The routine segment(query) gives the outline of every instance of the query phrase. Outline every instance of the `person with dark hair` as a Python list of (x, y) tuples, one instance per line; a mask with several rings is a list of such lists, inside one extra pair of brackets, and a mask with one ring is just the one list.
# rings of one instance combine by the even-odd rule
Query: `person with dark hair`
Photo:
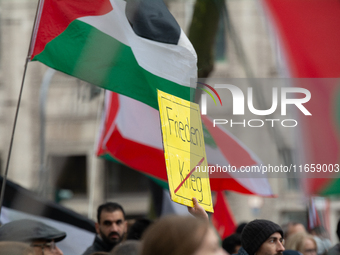
[(66, 233), (43, 223), (42, 222), (28, 219), (23, 219), (10, 222), (1, 226), (0, 229), (0, 242), (7, 241), (22, 242), (27, 243), (31, 246), (34, 253), (32, 254), (39, 255), (41, 254), (46, 255), (63, 255), (63, 252), (54, 244), (62, 240), (66, 237)]
[[(331, 248), (328, 252), (328, 255), (340, 255), (340, 243), (337, 243), (336, 245)], [(339, 240), (340, 242), (340, 218), (337, 225), (337, 228), (336, 233)]]
[(108, 202), (99, 206), (97, 212), (97, 221), (98, 221), (95, 225), (97, 234), (92, 245), (82, 254), (85, 255), (89, 255), (95, 252), (104, 251), (102, 252), (107, 252), (111, 251), (114, 247), (122, 241), (126, 233), (127, 229), (127, 223), (125, 219), (125, 213), (121, 205), (117, 203)]
[(229, 254), (233, 254), (237, 253), (241, 246), (241, 235), (236, 233), (227, 237), (223, 240), (222, 245), (223, 249), (227, 251)]
[(140, 240), (144, 232), (152, 223), (152, 221), (147, 219), (137, 219), (131, 226), (128, 231), (127, 234), (127, 240)]
[(245, 222), (243, 222), (239, 224), (236, 229), (235, 232), (236, 233), (241, 235), (241, 234), (243, 230), (243, 228), (248, 224)]
[(253, 220), (246, 225), (243, 230), (241, 236), (241, 247), (237, 254), (240, 255), (282, 255), (284, 250), (285, 250), (284, 245), (283, 232), (280, 226), (275, 223), (268, 220)]

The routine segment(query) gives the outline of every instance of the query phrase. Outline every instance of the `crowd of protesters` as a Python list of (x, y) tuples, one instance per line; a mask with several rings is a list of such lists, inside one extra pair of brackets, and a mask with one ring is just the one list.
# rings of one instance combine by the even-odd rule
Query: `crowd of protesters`
[[(208, 215), (194, 197), (194, 208), (188, 207), (189, 212), (194, 216), (167, 216), (153, 222), (146, 219), (136, 220), (132, 225), (128, 226), (124, 209), (117, 203), (108, 202), (98, 207), (95, 228), (97, 234), (89, 247), (84, 247), (83, 255), (224, 255), (228, 254), (249, 255), (340, 255), (340, 242), (332, 247), (327, 231), (320, 225), (308, 232), (302, 224), (297, 222), (290, 222), (282, 226), (268, 220), (258, 219), (239, 225), (234, 233), (223, 240), (219, 239), (217, 233), (209, 222)], [(0, 227), (0, 255), (64, 255), (58, 247), (58, 242), (66, 238), (66, 233), (38, 221), (25, 219), (11, 222)], [(340, 220), (337, 227), (337, 234), (340, 241)]]

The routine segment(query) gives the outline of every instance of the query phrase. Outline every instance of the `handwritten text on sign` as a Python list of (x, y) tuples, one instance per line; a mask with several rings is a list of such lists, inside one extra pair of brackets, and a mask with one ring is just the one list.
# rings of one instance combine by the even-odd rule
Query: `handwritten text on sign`
[(166, 163), (170, 194), (173, 201), (189, 206), (193, 206), (192, 197), (196, 197), (203, 208), (208, 211), (213, 211), (212, 204), (209, 176), (207, 172), (196, 172), (196, 166), (207, 166), (207, 163), (202, 126), (199, 107), (198, 105), (163, 92), (158, 91), (158, 99), (160, 114)]

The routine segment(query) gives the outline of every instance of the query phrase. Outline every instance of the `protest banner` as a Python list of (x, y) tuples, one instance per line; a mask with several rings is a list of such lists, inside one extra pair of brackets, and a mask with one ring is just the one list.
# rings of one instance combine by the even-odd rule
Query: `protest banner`
[(196, 197), (200, 205), (207, 211), (213, 212), (212, 201), (209, 178), (209, 173), (203, 169), (207, 169), (207, 162), (202, 125), (200, 112), (198, 104), (193, 103), (163, 92), (158, 90), (158, 100), (165, 157), (170, 195), (173, 201), (189, 206), (193, 206), (192, 198)]

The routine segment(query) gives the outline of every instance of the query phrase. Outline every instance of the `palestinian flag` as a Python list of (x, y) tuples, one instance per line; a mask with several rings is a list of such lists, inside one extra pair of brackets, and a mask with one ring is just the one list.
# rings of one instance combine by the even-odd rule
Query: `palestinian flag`
[[(146, 174), (151, 177), (159, 184), (163, 187), (167, 188), (167, 177), (162, 140), (159, 115), (158, 111), (140, 102), (124, 96), (109, 91), (106, 95), (105, 106), (97, 149), (97, 155), (107, 159), (117, 161), (134, 169)], [(223, 130), (219, 127), (212, 127), (212, 123), (210, 119), (202, 117), (203, 126), (206, 148), (206, 152), (209, 165), (227, 166), (232, 165), (236, 167), (258, 165), (260, 164), (260, 160), (239, 141), (225, 130)], [(264, 196), (272, 196), (273, 194), (267, 179), (260, 173), (256, 176), (250, 175), (248, 179), (246, 174), (243, 178), (238, 178), (232, 173), (225, 173), (221, 174), (210, 174), (211, 191), (230, 190), (245, 194), (254, 194)]]
[(301, 164), (309, 166), (320, 164), (323, 168), (322, 178), (314, 178), (304, 179), (304, 187), (307, 194), (314, 195), (340, 195), (340, 171), (334, 171), (339, 167), (340, 145), (339, 131), (340, 127), (340, 88), (339, 84), (340, 70), (340, 2), (336, 0), (284, 0), (261, 0), (263, 6), (281, 47), (286, 64), (291, 77), (296, 78), (313, 78), (308, 81), (300, 80), (295, 86), (307, 88), (311, 93), (311, 100), (305, 105), (312, 115), (307, 118), (302, 116), (301, 120), (302, 129), (299, 136), (303, 154)]
[(190, 101), (196, 87), (197, 69), (197, 56), (190, 42), (166, 7), (162, 0), (70, 0), (41, 0), (36, 24), (33, 35), (30, 52), (30, 60), (39, 61), (50, 67), (98, 86), (133, 98), (158, 109), (157, 98), (157, 89)]
[[(7, 180), (6, 183), (3, 205), (1, 209), (1, 225), (15, 220), (28, 219), (37, 220), (67, 233), (66, 238), (56, 244), (63, 251), (65, 255), (71, 255), (82, 254), (88, 246), (92, 244), (95, 236), (95, 225), (93, 221), (73, 211), (53, 202), (41, 198), (32, 192), (22, 187), (11, 181)], [(0, 176), (0, 189), (4, 179)]]

